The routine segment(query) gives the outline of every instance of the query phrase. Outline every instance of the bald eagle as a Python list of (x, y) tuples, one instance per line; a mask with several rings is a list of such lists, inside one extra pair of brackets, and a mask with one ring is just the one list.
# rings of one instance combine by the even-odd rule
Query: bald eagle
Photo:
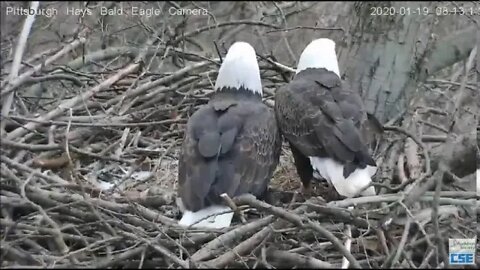
[(310, 182), (313, 177), (314, 170), (331, 184), (340, 195), (347, 197), (351, 197), (355, 195), (376, 195), (373, 185), (364, 190), (371, 182), (371, 178), (376, 172), (376, 164), (369, 152), (362, 127), (367, 119), (367, 114), (359, 94), (342, 86), (337, 57), (335, 51), (335, 42), (329, 39), (321, 38), (313, 41), (304, 49), (299, 60), (295, 76), (291, 82), (276, 91), (275, 100), (275, 114), (281, 132), (289, 143), (304, 192), (309, 193), (311, 188)]
[(192, 115), (188, 121), (179, 161), (178, 184), (179, 205), (185, 210), (179, 224), (183, 226), (190, 226), (200, 228), (222, 228), (230, 226), (233, 215), (231, 209), (224, 204), (220, 195), (225, 193), (232, 197), (242, 194), (249, 193), (261, 199), (266, 197), (270, 179), (278, 163), (281, 149), (281, 136), (275, 120), (274, 111), (262, 102), (262, 88), (259, 69), (254, 48), (250, 44), (243, 42), (236, 42), (229, 49), (219, 71), (215, 86), (215, 92), (208, 104), (202, 107)]

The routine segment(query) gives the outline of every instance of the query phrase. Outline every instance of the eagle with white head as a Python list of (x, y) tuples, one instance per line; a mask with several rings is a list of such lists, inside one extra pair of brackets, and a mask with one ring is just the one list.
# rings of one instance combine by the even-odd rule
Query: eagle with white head
[(340, 195), (347, 197), (358, 195), (375, 195), (374, 186), (364, 189), (370, 185), (372, 176), (376, 173), (376, 163), (369, 153), (363, 128), (367, 119), (367, 113), (363, 106), (362, 101), (358, 93), (342, 86), (338, 62), (335, 50), (335, 42), (324, 37), (313, 41), (304, 49), (299, 60), (295, 76), (291, 82), (276, 91), (275, 100), (275, 111), (278, 124), (282, 134), (289, 142), (297, 170), (303, 185), (304, 192), (309, 193), (314, 170), (331, 184)]
[(185, 209), (179, 224), (183, 226), (190, 226), (198, 228), (214, 228), (218, 229), (230, 226), (233, 216), (232, 210), (224, 204), (220, 195), (225, 193), (231, 197), (247, 193), (251, 194), (262, 200), (267, 194), (269, 182), (278, 163), (281, 149), (281, 136), (275, 120), (274, 111), (262, 102), (262, 87), (259, 69), (254, 48), (246, 42), (236, 42), (229, 49), (219, 71), (215, 86), (215, 92), (209, 103), (203, 106), (190, 117), (188, 121), (179, 161), (178, 184), (179, 205)]

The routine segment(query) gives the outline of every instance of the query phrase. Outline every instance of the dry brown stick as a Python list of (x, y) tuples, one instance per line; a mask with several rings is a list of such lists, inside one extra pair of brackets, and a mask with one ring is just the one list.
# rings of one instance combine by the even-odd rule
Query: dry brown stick
[[(351, 252), (352, 237), (352, 233), (350, 224), (346, 224), (345, 233), (346, 240), (345, 241), (345, 247), (348, 252)], [(342, 269), (347, 269), (349, 266), (349, 261), (345, 258), (347, 257), (343, 257), (342, 260), (342, 266), (341, 264)], [(353, 210), (353, 206), (351, 206), (347, 208), (350, 210)]]
[[(73, 108), (75, 106), (88, 99), (97, 93), (109, 87), (116, 82), (128, 75), (136, 71), (144, 61), (144, 59), (148, 50), (143, 50), (136, 58), (133, 63), (124, 68), (120, 70), (115, 74), (101, 83), (87, 91), (82, 94), (70, 99), (63, 102), (55, 109), (44, 115), (36, 118), (35, 120), (42, 121), (47, 121), (59, 116), (63, 113), (65, 109)], [(27, 130), (35, 130), (40, 124), (31, 122), (16, 129), (8, 134), (7, 138), (11, 139), (14, 138), (23, 137), (27, 132)]]
[(126, 128), (125, 128), (121, 138), (119, 140), (119, 144), (114, 154), (114, 157), (119, 158), (122, 154), (126, 145), (127, 139), (130, 132), (130, 128), (128, 127)]
[[(143, 244), (143, 245), (133, 248), (130, 249), (117, 255), (112, 255), (114, 256), (104, 258), (100, 258), (98, 262), (93, 262), (89, 264), (84, 266), (86, 268), (105, 268), (114, 266), (118, 264), (123, 264), (130, 258), (136, 256), (142, 252), (147, 246), (147, 244)], [(72, 266), (65, 266), (66, 268), (70, 268)]]
[[(75, 181), (80, 188), (83, 197), (88, 207), (95, 216), (108, 230), (112, 236), (116, 236), (117, 235), (115, 231), (101, 216), (91, 201), (91, 197), (87, 195), (84, 188), (82, 183), (74, 170), (72, 161), (69, 153), (68, 132), (69, 134), (70, 125), (69, 126), (68, 124), (65, 134), (66, 139), (65, 140), (65, 150), (69, 158), (69, 161), (68, 172), (71, 177), (72, 182)], [(72, 110), (73, 109), (69, 108), (70, 116), (72, 115)], [(71, 122), (72, 121), (69, 121), (69, 125)]]
[[(163, 85), (169, 85), (178, 79), (184, 79), (188, 73), (192, 72), (192, 71), (206, 67), (212, 64), (210, 61), (203, 61), (191, 65), (184, 68), (180, 69), (173, 73), (160, 79), (149, 82), (142, 85), (134, 89), (129, 93), (125, 95), (125, 98), (131, 98), (142, 95), (147, 91), (153, 88)], [(114, 104), (120, 100), (123, 96), (118, 96), (105, 102), (105, 106), (110, 106)]]
[[(401, 184), (408, 182), (408, 179), (405, 173), (404, 163), (405, 161), (405, 155), (401, 153), (398, 159), (396, 168), (398, 173), (398, 175), (400, 179)], [(413, 179), (417, 179), (415, 178), (410, 178)]]
[[(72, 122), (70, 126), (83, 127), (106, 127), (104, 128), (111, 127), (146, 127), (154, 125), (159, 125), (177, 123), (186, 123), (186, 119), (181, 118), (179, 119), (169, 119), (158, 121), (145, 122), (125, 123), (115, 123), (115, 121), (111, 121), (114, 119), (108, 119), (107, 118), (108, 122), (102, 123), (94, 123)], [(46, 120), (38, 120), (38, 118), (34, 119), (21, 116), (10, 116), (5, 118), (18, 120), (40, 124), (44, 125), (48, 125), (67, 126), (69, 122)]]
[(444, 127), (442, 127), (439, 125), (432, 123), (431, 122), (419, 119), (418, 122), (426, 125), (441, 131), (445, 133), (448, 133), (448, 129), (447, 131)]
[(25, 82), (26, 84), (37, 83), (45, 81), (58, 80), (66, 80), (70, 81), (76, 85), (76, 86), (83, 87), (84, 85), (81, 80), (76, 77), (70, 75), (60, 74), (55, 74), (51, 75), (41, 76), (27, 78)]
[[(399, 202), (404, 199), (405, 195), (400, 193), (398, 194), (388, 194), (373, 196), (362, 197), (354, 198), (350, 198), (338, 201), (332, 201), (327, 204), (329, 206), (342, 207), (346, 207), (359, 204), (373, 203), (384, 202)], [(475, 192), (463, 192), (466, 199), (457, 199), (452, 198), (444, 197), (439, 198), (439, 202), (443, 204), (452, 204), (466, 206), (471, 206), (475, 199), (468, 199), (471, 195), (471, 198), (475, 198)], [(434, 194), (421, 191), (418, 192), (423, 192), (421, 196), (415, 197), (416, 202), (417, 201), (429, 202), (433, 201)]]
[(317, 222), (309, 221), (308, 224), (309, 227), (318, 232), (327, 238), (346, 258), (350, 263), (353, 268), (361, 268), (361, 267), (358, 262), (353, 256), (343, 245), (339, 239), (335, 237), (332, 233), (327, 230)]
[(41, 64), (37, 65), (31, 70), (19, 76), (12, 82), (11, 82), (1, 91), (0, 96), (2, 97), (16, 89), (20, 86), (34, 74), (39, 71), (43, 68), (51, 64), (65, 55), (79, 46), (85, 43), (87, 39), (85, 37), (89, 29), (84, 29), (78, 36), (79, 38), (75, 40), (54, 55), (47, 59), (43, 62)]
[(395, 126), (383, 126), (384, 130), (389, 131), (396, 131), (401, 133), (411, 138), (416, 144), (421, 146), (423, 151), (423, 153), (425, 160), (425, 175), (428, 176), (431, 174), (431, 168), (430, 159), (427, 148), (421, 140), (420, 140), (414, 135), (407, 131), (402, 128)]
[(377, 236), (385, 254), (387, 257), (390, 253), (389, 249), (387, 243), (387, 242), (384, 231), (380, 229), (377, 228), (376, 231)]
[(347, 251), (339, 239), (335, 237), (332, 233), (327, 230), (317, 222), (309, 220), (304, 224), (301, 217), (296, 214), (290, 212), (278, 207), (273, 206), (267, 203), (257, 200), (254, 196), (250, 194), (245, 194), (247, 195), (242, 195), (234, 199), (238, 204), (247, 204), (255, 207), (259, 209), (263, 210), (287, 220), (300, 228), (306, 227), (318, 232), (332, 242), (332, 243), (348, 260), (354, 268), (361, 268), (357, 261), (350, 252)]
[(411, 222), (412, 224), (412, 219), (409, 217), (403, 231), (402, 237), (400, 242), (397, 248), (396, 247), (396, 252), (393, 253), (387, 258), (382, 266), (382, 268), (393, 268), (399, 259), (401, 254), (404, 250), (404, 248), (406, 244), (410, 228)]
[(33, 173), (34, 176), (38, 177), (51, 182), (54, 183), (61, 184), (65, 185), (70, 183), (56, 175), (50, 176), (43, 174), (38, 170), (35, 170), (23, 164), (21, 164), (12, 160), (4, 155), (1, 155), (0, 158), (1, 161), (9, 166), (18, 170), (23, 171), (30, 174)]
[[(171, 225), (178, 223), (174, 220), (169, 218), (162, 215), (158, 212), (154, 210), (152, 210), (140, 205), (131, 205), (123, 203), (118, 203), (111, 201), (107, 201), (100, 198), (91, 198), (90, 196), (89, 200), (91, 200), (92, 204), (105, 208), (118, 213), (132, 212), (136, 211), (142, 216), (151, 221), (159, 221), (164, 224)], [(85, 199), (81, 195), (77, 194), (70, 194), (62, 193), (51, 191), (44, 190), (40, 188), (36, 187), (30, 187), (30, 190), (36, 194), (54, 200), (65, 203), (77, 202), (82, 203), (86, 203)], [(89, 194), (84, 194), (87, 196)]]
[[(17, 229), (29, 231), (36, 231), (47, 234), (55, 235), (55, 230), (50, 228), (46, 228), (41, 226), (35, 226), (18, 222), (16, 222), (2, 218), (0, 218), (0, 224), (3, 226), (15, 226)], [(61, 233), (63, 238), (67, 240), (80, 241), (82, 240), (82, 237), (80, 236), (68, 233)], [(84, 237), (89, 241), (94, 241), (95, 239), (96, 238), (90, 237)]]
[(120, 234), (124, 235), (130, 238), (135, 240), (139, 239), (149, 246), (150, 246), (156, 251), (166, 258), (170, 259), (171, 260), (183, 268), (188, 269), (189, 267), (188, 262), (185, 261), (176, 256), (176, 255), (169, 250), (158, 243), (154, 243), (157, 242), (158, 237), (152, 240), (146, 239), (140, 236), (127, 232), (120, 232)]
[(32, 144), (15, 142), (7, 139), (2, 139), (2, 146), (10, 147), (13, 148), (26, 150), (34, 152), (41, 151), (45, 151), (58, 150), (62, 149), (61, 145), (57, 144)]
[(261, 55), (259, 55), (260, 59), (264, 60), (274, 67), (278, 71), (284, 71), (292, 73), (295, 73), (296, 70), (295, 69), (282, 64), (272, 60), (268, 58)]
[(183, 39), (191, 37), (205, 31), (216, 28), (234, 25), (252, 25), (269, 27), (274, 28), (278, 28), (278, 26), (259, 21), (244, 20), (240, 20), (238, 21), (234, 21), (224, 22), (213, 25), (209, 25), (205, 26), (184, 34), (177, 37), (170, 43), (175, 44), (177, 43)]
[(246, 252), (251, 251), (267, 237), (271, 232), (271, 227), (266, 227), (261, 230), (246, 240), (242, 242), (235, 247), (231, 250), (221, 255), (216, 258), (206, 262), (204, 264), (209, 266), (212, 268), (223, 268), (235, 260), (235, 258), (242, 255), (248, 253)]
[[(434, 254), (435, 249), (433, 248), (432, 247), (428, 253), (427, 252), (425, 257), (424, 255), (424, 258), (422, 262), (418, 268), (421, 269), (426, 268), (429, 263), (430, 259)], [(429, 266), (428, 268), (430, 268)]]
[[(131, 64), (117, 72), (117, 73), (96, 86), (87, 91), (82, 94), (70, 99), (63, 102), (55, 109), (42, 116), (37, 117), (35, 120), (40, 121), (47, 121), (59, 116), (59, 115), (63, 114), (66, 109), (72, 108), (83, 101), (88, 99), (95, 94), (109, 87), (114, 83), (127, 75), (136, 71), (140, 67), (140, 63)], [(22, 137), (30, 130), (34, 130), (39, 127), (40, 124), (34, 122), (30, 122), (25, 125), (16, 129), (8, 134), (6, 138), (10, 139)]]
[(232, 244), (235, 240), (245, 235), (249, 235), (259, 228), (263, 227), (270, 223), (274, 218), (274, 216), (269, 216), (264, 218), (263, 218), (241, 226), (221, 235), (215, 239), (206, 244), (200, 249), (191, 256), (191, 259), (196, 262), (211, 258), (218, 255), (220, 251), (219, 249), (224, 246), (228, 246)]
[(295, 267), (302, 268), (323, 269), (327, 269), (334, 268), (338, 267), (310, 256), (301, 255), (291, 252), (269, 248), (267, 251), (267, 257), (269, 261), (275, 260), (279, 262), (274, 264), (281, 268), (286, 268)]
[(433, 143), (438, 143), (445, 142), (447, 140), (447, 136), (443, 135), (423, 135), (421, 138), (422, 142)]
[[(118, 103), (113, 106), (119, 115), (123, 115), (133, 104), (135, 102), (135, 98), (130, 104), (124, 105), (125, 98), (130, 91), (132, 91), (133, 87), (137, 85), (138, 81), (145, 76), (145, 75), (150, 69), (151, 65), (159, 51), (161, 43), (159, 41), (156, 47), (155, 51), (152, 57), (150, 57), (149, 63), (144, 67), (142, 71), (130, 84), (130, 85)], [(164, 60), (169, 53), (172, 48), (168, 45), (161, 59)], [(143, 50), (148, 50), (149, 46), (153, 45), (155, 38), (153, 38), (149, 40), (148, 39), (147, 44)], [(165, 61), (161, 61), (159, 66), (157, 67), (160, 71)], [(154, 32), (153, 36), (157, 36), (157, 32)], [(123, 105), (123, 110), (122, 108)]]
[(329, 206), (325, 206), (306, 202), (301, 204), (308, 206), (308, 208), (313, 210), (319, 213), (326, 214), (332, 217), (336, 220), (340, 220), (344, 222), (349, 222), (360, 228), (368, 229), (369, 227), (373, 227), (368, 221), (362, 218), (354, 216), (351, 210), (347, 209)]
[(407, 138), (405, 144), (405, 154), (406, 158), (407, 166), (409, 170), (409, 178), (413, 179), (417, 179), (420, 177), (421, 173), (421, 164), (417, 153), (418, 147), (416, 143), (410, 138)]
[(220, 196), (235, 213), (239, 216), (242, 223), (242, 224), (246, 224), (247, 222), (243, 213), (236, 205), (227, 193), (224, 193), (220, 195)]
[[(59, 227), (57, 223), (50, 218), (43, 208), (38, 205), (30, 200), (26, 195), (25, 191), (26, 187), (33, 177), (34, 175), (32, 172), (27, 179), (23, 184), (21, 188), (21, 196), (35, 208), (43, 217), (48, 224), (52, 227), (54, 232), (55, 232), (54, 237), (55, 242), (58, 246), (60, 252), (64, 255), (68, 253), (69, 249), (65, 242), (63, 238)], [(78, 264), (78, 261), (74, 258), (70, 258), (72, 263), (74, 264)]]
[[(437, 246), (444, 263), (447, 267), (445, 268), (449, 268), (449, 263), (448, 258), (445, 251), (443, 247), (443, 238), (440, 232), (438, 217), (439, 213), (439, 204), (440, 193), (442, 188), (443, 180), (444, 173), (446, 170), (443, 159), (442, 159), (439, 166), (440, 176), (436, 180), (435, 192), (433, 200), (433, 207), (432, 211), (431, 216), (433, 223), (433, 228), (435, 232)], [(438, 263), (438, 256), (437, 261)]]
[(84, 247), (70, 252), (57, 259), (59, 261), (71, 256), (87, 251), (94, 248), (100, 248), (97, 246), (101, 246), (107, 244), (107, 243), (117, 241), (122, 239), (121, 237), (117, 236), (113, 237), (109, 237), (111, 238), (97, 240), (94, 242)]
[[(42, 192), (42, 189), (35, 189), (29, 186), (27, 188), (29, 193), (29, 197), (35, 202), (40, 205), (46, 205), (52, 207), (46, 210), (48, 212), (58, 209), (63, 209), (62, 213), (67, 213), (67, 215), (74, 216), (84, 220), (96, 220), (89, 213), (70, 207), (75, 203), (61, 205), (58, 205), (58, 200), (53, 199), (53, 196), (49, 196)], [(3, 164), (2, 165), (3, 171), (2, 169), (1, 173), (4, 177), (8, 177), (16, 182), (18, 186), (23, 186), (24, 181), (20, 179), (14, 174)], [(77, 201), (76, 203), (82, 203), (82, 201)]]
[[(39, 258), (37, 259), (33, 256), (27, 252), (18, 249), (3, 240), (0, 240), (0, 244), (2, 247), (2, 261), (9, 261), (9, 259), (13, 261), (21, 261), (25, 263), (36, 264), (34, 263), (38, 264), (34, 267), (45, 267), (45, 264)], [(1, 268), (4, 268), (3, 264)], [(11, 258), (14, 257), (16, 258)]]
[[(15, 51), (13, 62), (9, 76), (8, 81), (10, 85), (17, 79), (18, 73), (20, 69), (21, 62), (31, 28), (35, 20), (35, 12), (33, 13), (29, 13), (26, 18)], [(13, 102), (14, 96), (14, 92), (11, 92), (4, 100), (2, 107), (1, 112), (3, 116), (8, 116)], [(32, 1), (30, 6), (30, 10), (34, 10), (36, 11), (39, 5), (39, 1)], [(2, 121), (0, 124), (0, 135), (3, 136), (5, 131), (6, 121)]]
[(257, 200), (254, 195), (249, 194), (245, 194), (234, 198), (233, 200), (235, 201), (237, 205), (243, 205), (247, 204), (251, 206), (256, 207), (257, 209), (266, 211), (274, 215), (282, 218), (287, 220), (295, 225), (300, 226), (298, 227), (303, 227), (303, 223), (301, 217), (288, 211), (287, 211), (280, 207), (273, 206), (263, 201)]
[(286, 31), (302, 29), (315, 30), (323, 30), (332, 31), (332, 30), (345, 32), (345, 30), (343, 28), (339, 27), (340, 28), (330, 27), (325, 27), (307, 26), (294, 26), (296, 27), (285, 28), (281, 29), (271, 30), (266, 31), (266, 33), (277, 32), (282, 31)]
[(102, 160), (112, 161), (122, 163), (131, 165), (135, 162), (133, 161), (117, 158), (112, 156), (107, 156), (100, 154), (102, 153), (98, 154), (94, 153), (85, 151), (80, 149), (73, 146), (70, 146), (70, 150), (75, 153), (78, 154), (86, 156), (91, 157)]

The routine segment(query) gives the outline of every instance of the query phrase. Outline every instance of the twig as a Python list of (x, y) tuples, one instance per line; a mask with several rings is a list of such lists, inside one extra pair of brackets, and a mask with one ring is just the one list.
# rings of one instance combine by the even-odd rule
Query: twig
[[(369, 203), (388, 202), (393, 202), (398, 201), (403, 199), (405, 195), (401, 194), (383, 194), (385, 195), (370, 196), (354, 198), (348, 198), (343, 200), (337, 201), (332, 201), (326, 204), (328, 206), (339, 207), (343, 207), (345, 208), (349, 206)], [(442, 192), (440, 193), (442, 198), (438, 198), (440, 203), (451, 204), (463, 205), (468, 206), (472, 205), (472, 200), (464, 200), (449, 198), (442, 196), (448, 196), (452, 193)], [(428, 202), (433, 201), (434, 194), (430, 192), (424, 192), (423, 196), (419, 196), (418, 200)], [(475, 192), (455, 192), (454, 194), (461, 194), (465, 199), (472, 198), (472, 199), (476, 196)]]
[(4, 155), (0, 155), (0, 159), (1, 161), (9, 166), (14, 168), (18, 170), (26, 172), (35, 176), (54, 183), (63, 184), (68, 184), (68, 181), (65, 180), (61, 178), (56, 175), (52, 176), (48, 176), (43, 174), (38, 170), (34, 170), (31, 168), (23, 164), (21, 164), (9, 158)]
[[(26, 195), (25, 189), (28, 184), (34, 175), (32, 172), (27, 179), (23, 184), (21, 188), (21, 196), (37, 210), (43, 217), (48, 224), (53, 227), (54, 237), (55, 243), (57, 244), (60, 252), (64, 255), (68, 253), (69, 249), (64, 240), (60, 231), (60, 229), (57, 223), (52, 220), (47, 214), (44, 209), (30, 200)], [(75, 258), (71, 258), (73, 264), (78, 264), (78, 262)]]
[(77, 86), (82, 87), (85, 85), (78, 78), (73, 76), (62, 74), (54, 74), (52, 75), (42, 76), (36, 77), (32, 77), (28, 78), (25, 80), (25, 84), (30, 84), (42, 82), (46, 81), (59, 80), (67, 80), (72, 82)]
[(2, 146), (10, 147), (18, 149), (28, 150), (34, 152), (41, 151), (45, 151), (58, 150), (62, 149), (62, 146), (58, 144), (31, 144), (15, 142), (10, 140), (4, 139), (2, 139)]
[(219, 196), (227, 203), (227, 204), (240, 218), (242, 223), (244, 224), (248, 223), (247, 222), (243, 213), (236, 205), (233, 201), (228, 195), (229, 194), (224, 193)]
[[(352, 241), (351, 238), (352, 236), (351, 227), (348, 223), (346, 226), (345, 233), (346, 240), (345, 243), (345, 247), (348, 252), (350, 252), (351, 248)], [(349, 266), (349, 261), (345, 258), (347, 257), (343, 257), (342, 260), (342, 269), (347, 269)]]
[(85, 29), (79, 34), (79, 38), (75, 40), (54, 55), (47, 59), (43, 62), (41, 64), (37, 65), (31, 70), (19, 76), (13, 81), (11, 82), (1, 91), (0, 96), (2, 97), (7, 94), (15, 90), (24, 83), (34, 74), (43, 68), (51, 64), (62, 57), (69, 52), (73, 50), (77, 47), (85, 43), (86, 39), (85, 37), (88, 31), (89, 30)]
[(229, 263), (233, 261), (236, 257), (244, 254), (252, 250), (264, 239), (271, 233), (271, 227), (266, 227), (261, 230), (246, 240), (237, 245), (234, 249), (226, 253), (225, 253), (218, 257), (209, 261), (205, 262), (205, 264), (214, 268), (223, 268)]
[(194, 261), (199, 261), (207, 259), (215, 256), (219, 254), (219, 250), (218, 249), (224, 246), (228, 246), (232, 243), (237, 239), (245, 235), (247, 235), (260, 228), (267, 225), (273, 220), (274, 216), (269, 216), (262, 219), (249, 223), (223, 234), (205, 245), (199, 250), (192, 255), (191, 258)]
[[(60, 115), (68, 108), (72, 108), (84, 100), (87, 100), (96, 93), (107, 88), (108, 87), (128, 74), (135, 72), (135, 70), (139, 68), (140, 63), (135, 63), (126, 67), (119, 71), (114, 75), (104, 81), (100, 84), (92, 88), (84, 93), (80, 95), (65, 101), (61, 104), (55, 109), (42, 116), (36, 118), (35, 120), (40, 121), (47, 121)], [(16, 129), (8, 134), (6, 138), (11, 139), (21, 137), (25, 135), (28, 130), (32, 130), (36, 129), (39, 125), (38, 123), (30, 122), (23, 126)]]
[(431, 174), (431, 170), (430, 159), (426, 146), (414, 135), (407, 131), (399, 127), (393, 126), (385, 126), (383, 127), (385, 131), (396, 131), (402, 133), (407, 136), (409, 137), (422, 147), (423, 153), (425, 160), (425, 175), (428, 176)]
[(409, 232), (412, 219), (409, 217), (403, 231), (402, 237), (400, 242), (397, 248), (396, 247), (396, 252), (392, 254), (394, 256), (390, 258), (386, 259), (384, 264), (381, 268), (393, 268), (399, 259), (401, 254), (404, 250), (405, 244), (406, 246), (407, 239)]
[(336, 268), (335, 266), (327, 262), (325, 262), (310, 256), (306, 256), (286, 251), (279, 250), (273, 249), (275, 248), (271, 248), (267, 250), (267, 258), (276, 260), (279, 268), (288, 268), (293, 267), (304, 268), (321, 269), (325, 269)]
[(174, 254), (169, 250), (158, 243), (154, 243), (159, 241), (154, 241), (159, 239), (156, 237), (153, 241), (146, 239), (142, 237), (139, 237), (134, 234), (126, 232), (122, 232), (122, 234), (132, 239), (139, 239), (148, 245), (152, 247), (156, 251), (166, 258), (170, 259), (178, 265), (185, 269), (189, 268), (189, 266), (187, 262), (181, 259)]
[[(143, 245), (136, 247), (121, 253), (120, 254), (105, 258), (105, 257), (99, 259), (98, 261), (88, 265), (83, 266), (89, 268), (105, 268), (117, 265), (118, 264), (123, 264), (130, 258), (136, 256), (142, 252), (147, 246), (148, 245), (144, 244)], [(65, 267), (69, 268), (72, 266), (66, 266)]]
[[(18, 73), (20, 69), (21, 62), (31, 28), (35, 20), (36, 12), (32, 12), (34, 13), (29, 13), (24, 23), (22, 31), (19, 38), (18, 43), (16, 47), (15, 54), (8, 80), (10, 85), (17, 79)], [(1, 112), (3, 116), (8, 116), (13, 102), (14, 94), (12, 91), (4, 101)], [(39, 6), (39, 1), (32, 1), (30, 6), (30, 10), (37, 10)], [(0, 124), (0, 135), (3, 137), (5, 130), (6, 122), (2, 121)]]
[(283, 31), (297, 30), (302, 29), (315, 30), (319, 30), (336, 31), (340, 31), (345, 32), (345, 30), (343, 28), (339, 27), (321, 27), (303, 26), (297, 26), (293, 27), (280, 29), (277, 29), (266, 31), (266, 33), (276, 32)]
[(300, 228), (306, 227), (318, 232), (332, 242), (335, 247), (341, 251), (341, 252), (348, 260), (354, 268), (361, 268), (356, 259), (352, 255), (351, 253), (347, 251), (341, 242), (330, 232), (318, 223), (310, 220), (307, 220), (306, 224), (304, 224), (301, 217), (296, 214), (290, 212), (278, 207), (272, 206), (270, 204), (257, 200), (253, 195), (249, 194), (245, 194), (233, 199), (239, 204), (248, 204), (255, 207), (269, 212), (275, 215), (285, 219), (294, 224)]
[[(133, 127), (146, 127), (154, 125), (159, 125), (177, 123), (186, 123), (188, 120), (180, 118), (181, 119), (168, 119), (160, 121), (143, 122), (129, 123), (112, 123), (111, 121), (103, 123), (91, 123), (71, 122), (71, 126), (80, 127), (126, 127), (124, 128)], [(18, 120), (35, 123), (41, 124), (63, 126), (67, 126), (68, 122), (57, 121), (47, 120), (41, 120), (23, 117), (21, 116), (10, 116), (6, 118)]]
[(205, 31), (216, 28), (234, 25), (254, 25), (268, 27), (274, 28), (278, 28), (278, 26), (266, 23), (259, 21), (244, 20), (240, 20), (238, 21), (234, 21), (218, 23), (219, 24), (205, 26), (184, 34), (175, 38), (172, 42), (170, 43), (175, 44), (182, 40), (183, 39), (191, 37)]

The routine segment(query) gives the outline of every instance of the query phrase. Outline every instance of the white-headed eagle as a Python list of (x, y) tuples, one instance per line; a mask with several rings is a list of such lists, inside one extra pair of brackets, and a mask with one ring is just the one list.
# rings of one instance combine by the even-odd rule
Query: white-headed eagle
[(209, 103), (196, 111), (189, 119), (187, 125), (179, 161), (178, 184), (178, 193), (180, 200), (180, 207), (185, 210), (179, 224), (183, 226), (190, 226), (200, 228), (222, 228), (230, 226), (233, 214), (230, 208), (224, 204), (220, 195), (225, 193), (232, 197), (243, 194), (249, 193), (263, 200), (267, 194), (269, 182), (278, 163), (281, 149), (281, 136), (275, 120), (274, 111), (262, 102), (262, 87), (259, 69), (254, 48), (250, 44), (243, 42), (236, 42), (229, 49), (219, 71), (215, 86), (215, 92)]
[(375, 195), (375, 190), (372, 186), (360, 193), (367, 186), (371, 183), (371, 177), (376, 173), (376, 163), (369, 153), (363, 128), (367, 119), (367, 114), (359, 94), (342, 86), (337, 58), (335, 50), (335, 42), (329, 39), (321, 38), (313, 41), (304, 49), (299, 60), (295, 76), (291, 82), (276, 91), (275, 100), (275, 111), (278, 124), (282, 134), (289, 142), (297, 170), (303, 185), (304, 192), (309, 192), (314, 169), (334, 187), (339, 194), (346, 197), (351, 197), (355, 195)]

